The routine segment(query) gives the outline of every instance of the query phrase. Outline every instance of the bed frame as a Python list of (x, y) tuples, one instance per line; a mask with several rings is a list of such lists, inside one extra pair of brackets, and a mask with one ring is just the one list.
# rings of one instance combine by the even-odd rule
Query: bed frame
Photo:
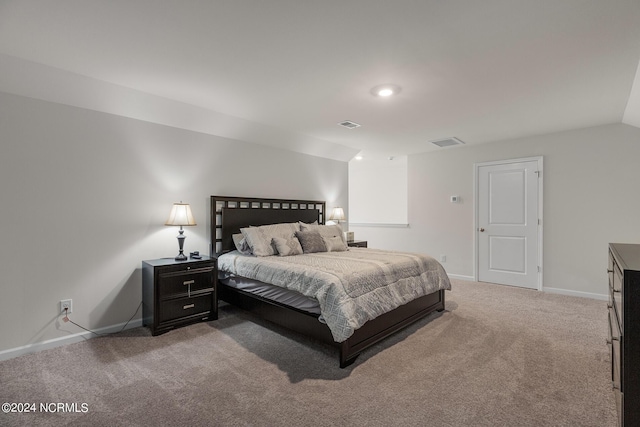
[[(318, 320), (319, 315), (294, 308), (218, 283), (219, 298), (276, 324), (337, 347), (340, 351), (340, 368), (351, 365), (362, 351), (412, 323), (436, 311), (443, 311), (445, 302), (444, 289), (421, 297), (367, 322), (348, 339), (340, 344), (335, 342), (327, 325)], [(301, 221), (309, 223), (317, 220), (319, 224), (325, 224), (326, 203), (321, 201), (211, 196), (211, 253), (213, 257), (235, 249), (232, 238), (242, 227)]]

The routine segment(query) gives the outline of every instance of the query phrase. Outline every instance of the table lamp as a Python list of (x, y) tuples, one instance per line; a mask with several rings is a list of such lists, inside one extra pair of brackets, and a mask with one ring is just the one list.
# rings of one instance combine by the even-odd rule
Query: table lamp
[(179, 253), (174, 259), (179, 261), (187, 260), (187, 256), (183, 252), (183, 247), (186, 236), (184, 236), (183, 226), (193, 226), (197, 225), (194, 218), (189, 204), (179, 202), (181, 203), (174, 203), (171, 210), (169, 217), (165, 224), (169, 226), (180, 226), (179, 234), (177, 237), (179, 244)]
[(334, 207), (329, 217), (329, 220), (338, 222), (338, 224), (346, 219), (345, 216), (343, 208), (339, 207)]

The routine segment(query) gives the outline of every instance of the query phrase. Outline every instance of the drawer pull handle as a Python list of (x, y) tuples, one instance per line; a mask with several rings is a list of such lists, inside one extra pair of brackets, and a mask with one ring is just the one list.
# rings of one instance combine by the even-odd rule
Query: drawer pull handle
[(187, 285), (188, 287), (188, 296), (190, 299), (191, 295), (191, 285), (195, 283), (195, 280), (188, 280), (183, 282), (183, 285)]
[(620, 386), (614, 383), (612, 385), (613, 390), (620, 390)]
[(194, 308), (195, 306), (195, 304), (189, 304), (184, 306), (183, 305), (183, 309), (187, 310), (186, 309)]
[(621, 290), (617, 289), (614, 288), (613, 291), (615, 293), (621, 293)]
[(613, 270), (611, 269), (607, 269), (607, 273), (613, 273)]
[(619, 341), (619, 338), (615, 337), (610, 338), (612, 339), (607, 339), (606, 342), (607, 345), (611, 345), (612, 343), (612, 341)]
[(610, 309), (614, 308), (613, 307), (611, 304), (607, 304), (607, 308)]

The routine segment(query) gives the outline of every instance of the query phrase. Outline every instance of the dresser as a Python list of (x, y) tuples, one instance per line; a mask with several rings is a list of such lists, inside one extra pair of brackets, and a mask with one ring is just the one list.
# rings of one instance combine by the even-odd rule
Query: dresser
[(198, 321), (218, 319), (217, 275), (216, 260), (203, 255), (202, 259), (191, 259), (183, 261), (177, 261), (172, 258), (166, 258), (142, 261), (143, 315), (143, 325), (150, 327), (152, 335), (157, 335), (168, 331), (174, 328)]
[(608, 273), (609, 281), (609, 302), (608, 306), (609, 330), (608, 344), (610, 348), (612, 385), (615, 395), (618, 414), (619, 426), (640, 426), (640, 245), (632, 244), (612, 244), (609, 247)]

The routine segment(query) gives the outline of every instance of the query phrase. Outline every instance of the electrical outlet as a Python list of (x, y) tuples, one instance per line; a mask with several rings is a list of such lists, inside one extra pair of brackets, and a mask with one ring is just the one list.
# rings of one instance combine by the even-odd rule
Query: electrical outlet
[(72, 299), (67, 299), (65, 300), (61, 300), (60, 303), (60, 311), (63, 312), (64, 312), (66, 307), (67, 311), (67, 315), (68, 314), (72, 312)]

